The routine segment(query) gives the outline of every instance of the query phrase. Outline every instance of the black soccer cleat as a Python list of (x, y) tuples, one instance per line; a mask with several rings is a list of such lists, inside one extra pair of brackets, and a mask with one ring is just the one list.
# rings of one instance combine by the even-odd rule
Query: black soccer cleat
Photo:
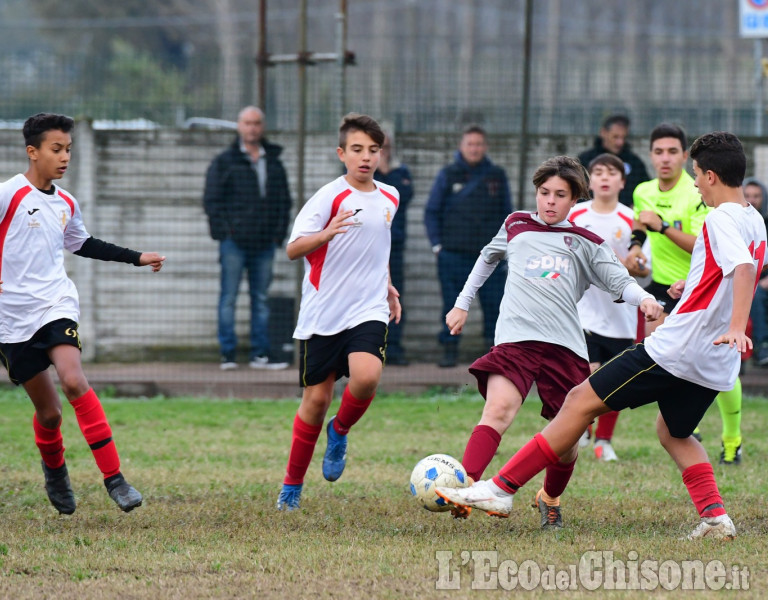
[(45, 479), (45, 487), (49, 500), (56, 510), (61, 514), (73, 514), (76, 509), (76, 502), (68, 474), (68, 471), (65, 462), (60, 468), (51, 468), (46, 465), (44, 461), (41, 461)]
[(132, 486), (127, 482), (121, 473), (117, 474), (104, 480), (104, 483), (110, 496), (123, 512), (129, 512), (142, 504), (143, 498), (141, 494)]

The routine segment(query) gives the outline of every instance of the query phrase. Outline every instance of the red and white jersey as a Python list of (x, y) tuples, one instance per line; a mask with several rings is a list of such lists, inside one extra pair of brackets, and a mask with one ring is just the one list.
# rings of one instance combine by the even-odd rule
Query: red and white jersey
[(655, 362), (677, 377), (719, 391), (727, 391), (732, 389), (738, 376), (741, 359), (739, 352), (725, 344), (715, 346), (712, 341), (728, 331), (733, 311), (733, 272), (739, 264), (754, 264), (759, 275), (763, 265), (766, 247), (766, 229), (762, 216), (752, 207), (729, 202), (721, 205), (706, 216), (703, 228), (696, 240), (692, 254), (691, 267), (681, 299), (670, 315), (645, 342), (646, 350)]
[(376, 181), (374, 192), (362, 192), (355, 189), (341, 176), (323, 187), (307, 202), (296, 217), (289, 242), (322, 231), (339, 211), (351, 210), (355, 213), (349, 220), (355, 223), (346, 232), (335, 236), (332, 240), (304, 257), (305, 273), (302, 285), (302, 296), (297, 325), (293, 335), (297, 339), (308, 339), (314, 335), (333, 335), (368, 321), (389, 322), (388, 287), (388, 267), (391, 244), (391, 225), (399, 204), (399, 192), (393, 187)]
[[(638, 321), (638, 312), (636, 307), (627, 303), (616, 303), (608, 293), (592, 285), (585, 292), (577, 306), (580, 321), (583, 329), (609, 338), (635, 339)], [(598, 213), (593, 208), (593, 201), (587, 201), (576, 205), (570, 212), (569, 219), (575, 225), (591, 231), (602, 238), (621, 260), (626, 257), (631, 237), (633, 221), (633, 210), (620, 203), (611, 213)]]
[(90, 236), (84, 226), (78, 204), (72, 195), (57, 186), (53, 186), (53, 194), (46, 194), (35, 188), (24, 175), (19, 174), (0, 185), (0, 279), (3, 283), (0, 298), (0, 343), (16, 343), (28, 340), (45, 324), (63, 318), (79, 321), (79, 300), (77, 290), (65, 272), (63, 250), (76, 252)]

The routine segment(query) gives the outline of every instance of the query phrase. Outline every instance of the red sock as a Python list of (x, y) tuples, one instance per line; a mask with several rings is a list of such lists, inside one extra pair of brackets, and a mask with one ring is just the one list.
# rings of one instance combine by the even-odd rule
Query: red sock
[(485, 425), (478, 425), (473, 430), (466, 446), (462, 460), (462, 463), (469, 477), (476, 481), (480, 480), (485, 470), (490, 463), (498, 448), (502, 437), (496, 430), (489, 426)]
[(559, 462), (546, 466), (546, 471), (543, 488), (547, 495), (553, 498), (559, 497), (565, 490), (574, 470), (576, 460), (566, 464)]
[(120, 460), (112, 436), (112, 432), (101, 404), (92, 387), (81, 397), (71, 401), (80, 428), (93, 453), (95, 460), (105, 479), (117, 475), (120, 471)]
[(297, 413), (294, 420), (293, 427), (293, 434), (286, 474), (283, 482), (288, 485), (295, 485), (303, 483), (304, 477), (311, 461), (316, 444), (318, 438), (322, 429), (322, 424), (318, 425), (310, 425), (304, 422)]
[(559, 462), (559, 458), (553, 451), (546, 440), (541, 434), (537, 433), (532, 440), (525, 445), (503, 466), (498, 475), (493, 478), (494, 483), (506, 491), (513, 493), (543, 469), (552, 464)]
[(53, 469), (61, 467), (64, 463), (64, 451), (63, 440), (60, 428), (60, 424), (54, 429), (49, 429), (42, 426), (37, 419), (36, 414), (33, 417), (33, 427), (35, 435), (35, 441), (44, 462), (48, 467)]
[(726, 514), (722, 498), (717, 487), (712, 466), (709, 462), (692, 465), (682, 472), (683, 481), (686, 486), (697, 511), (701, 517), (713, 517)]
[(355, 398), (349, 391), (349, 386), (347, 385), (344, 390), (341, 401), (340, 407), (333, 424), (334, 430), (341, 435), (347, 435), (350, 429), (359, 421), (370, 405), (375, 396), (375, 394), (369, 398), (363, 400)]
[(598, 423), (595, 435), (596, 441), (601, 439), (611, 441), (619, 415), (619, 411), (612, 411), (601, 415), (598, 419)]

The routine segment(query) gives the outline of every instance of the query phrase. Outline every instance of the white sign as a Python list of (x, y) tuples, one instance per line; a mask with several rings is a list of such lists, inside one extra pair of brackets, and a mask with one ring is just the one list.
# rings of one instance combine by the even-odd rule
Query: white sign
[(747, 38), (768, 38), (768, 0), (740, 0), (739, 4), (740, 12), (740, 37)]

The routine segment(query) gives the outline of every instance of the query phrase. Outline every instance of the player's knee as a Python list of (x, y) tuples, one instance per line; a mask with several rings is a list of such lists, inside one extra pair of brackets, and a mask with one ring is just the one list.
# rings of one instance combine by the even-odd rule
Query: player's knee
[(52, 406), (42, 409), (38, 409), (36, 412), (36, 419), (41, 426), (47, 429), (55, 429), (59, 427), (62, 419), (62, 412), (60, 406)]
[(88, 391), (89, 385), (87, 381), (81, 372), (74, 372), (72, 373), (60, 374), (60, 384), (63, 392), (68, 400), (72, 401), (80, 397)]

